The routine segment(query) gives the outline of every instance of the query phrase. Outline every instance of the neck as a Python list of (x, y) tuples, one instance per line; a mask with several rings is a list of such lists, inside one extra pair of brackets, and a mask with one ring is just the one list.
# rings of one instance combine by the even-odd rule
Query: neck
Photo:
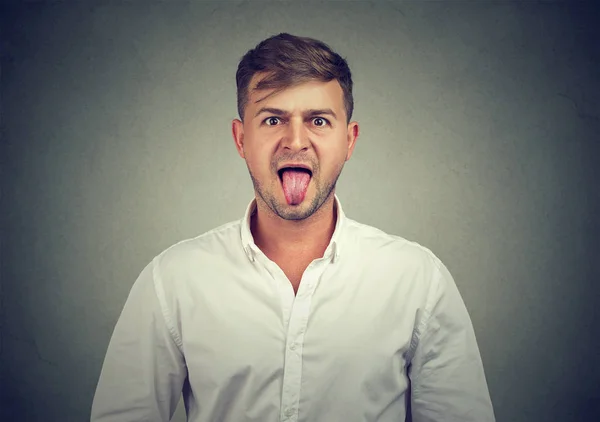
[(337, 219), (337, 214), (333, 192), (330, 196), (314, 214), (303, 220), (285, 220), (276, 215), (265, 203), (257, 199), (257, 207), (256, 212), (251, 218), (250, 228), (256, 245), (267, 255), (303, 254), (320, 257), (324, 254), (334, 232)]

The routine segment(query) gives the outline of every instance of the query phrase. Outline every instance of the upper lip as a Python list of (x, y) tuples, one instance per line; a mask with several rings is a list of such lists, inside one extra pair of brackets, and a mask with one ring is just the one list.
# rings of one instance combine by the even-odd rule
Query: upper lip
[(285, 168), (300, 168), (308, 170), (312, 173), (312, 171), (311, 167), (305, 164), (301, 163), (288, 163), (279, 167), (278, 172)]

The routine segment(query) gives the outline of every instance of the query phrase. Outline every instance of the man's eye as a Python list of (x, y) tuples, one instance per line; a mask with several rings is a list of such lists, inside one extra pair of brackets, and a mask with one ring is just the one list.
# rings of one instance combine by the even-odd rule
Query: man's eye
[(313, 119), (313, 122), (316, 126), (321, 127), (325, 126), (329, 123), (328, 122), (326, 119), (319, 117), (317, 117)]
[(270, 117), (266, 119), (265, 122), (267, 125), (272, 126), (277, 125), (280, 120), (278, 117)]

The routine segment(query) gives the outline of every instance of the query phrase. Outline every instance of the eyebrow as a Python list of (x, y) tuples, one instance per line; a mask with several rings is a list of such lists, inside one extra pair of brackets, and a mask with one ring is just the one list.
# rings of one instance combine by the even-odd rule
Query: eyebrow
[[(334, 111), (328, 108), (323, 109), (309, 109), (304, 111), (303, 114), (304, 117), (307, 117), (319, 115), (329, 115), (333, 117), (333, 118), (337, 120), (337, 116)], [(261, 114), (266, 113), (272, 114), (278, 116), (289, 116), (289, 112), (281, 109), (268, 107), (261, 107), (257, 112), (254, 117), (256, 117)]]

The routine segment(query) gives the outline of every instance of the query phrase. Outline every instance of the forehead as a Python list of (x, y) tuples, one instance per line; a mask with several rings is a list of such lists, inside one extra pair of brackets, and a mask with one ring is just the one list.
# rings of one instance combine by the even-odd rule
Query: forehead
[(255, 74), (249, 85), (249, 97), (248, 108), (268, 107), (293, 108), (299, 107), (316, 108), (324, 107), (335, 108), (343, 108), (343, 91), (338, 81), (334, 79), (328, 82), (324, 82), (315, 80), (306, 82), (288, 87), (273, 95), (269, 95), (277, 89), (271, 89), (255, 90), (257, 83), (266, 76), (263, 74)]

